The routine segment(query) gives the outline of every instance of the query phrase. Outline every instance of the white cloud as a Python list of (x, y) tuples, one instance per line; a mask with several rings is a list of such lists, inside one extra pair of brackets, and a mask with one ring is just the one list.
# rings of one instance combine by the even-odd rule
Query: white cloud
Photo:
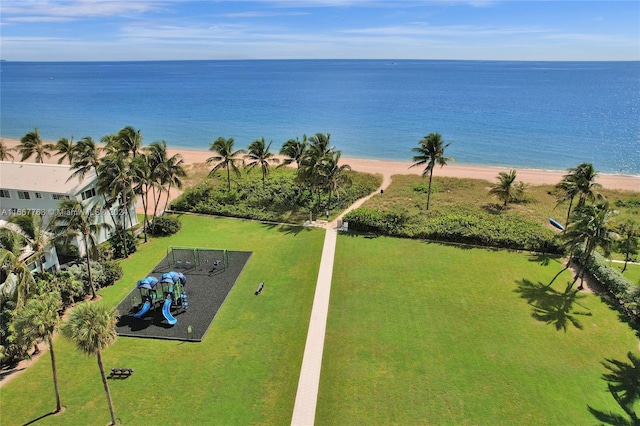
[(10, 22), (64, 22), (89, 17), (121, 16), (134, 15), (156, 10), (161, 10), (167, 6), (168, 2), (160, 0), (156, 1), (148, 0), (114, 1), (104, 0), (3, 0), (0, 4), (0, 11), (3, 16), (3, 21)]
[(353, 34), (389, 36), (422, 36), (426, 35), (437, 36), (471, 37), (484, 36), (494, 36), (499, 35), (503, 36), (521, 34), (538, 34), (551, 32), (551, 30), (535, 27), (491, 27), (462, 25), (442, 26), (433, 26), (422, 23), (416, 23), (400, 26), (390, 26), (341, 30), (341, 32), (348, 34)]

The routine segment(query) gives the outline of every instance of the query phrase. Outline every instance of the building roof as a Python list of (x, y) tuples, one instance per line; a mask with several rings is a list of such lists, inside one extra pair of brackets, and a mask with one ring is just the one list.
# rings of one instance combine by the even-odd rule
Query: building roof
[(24, 191), (55, 193), (74, 195), (91, 183), (96, 178), (96, 174), (94, 170), (87, 173), (81, 182), (77, 177), (69, 179), (73, 172), (70, 165), (47, 164), (18, 162), (6, 162), (2, 161), (0, 164), (0, 188)]

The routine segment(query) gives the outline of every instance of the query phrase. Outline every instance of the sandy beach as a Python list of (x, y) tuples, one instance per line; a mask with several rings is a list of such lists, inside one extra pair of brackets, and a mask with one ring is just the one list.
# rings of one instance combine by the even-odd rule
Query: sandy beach
[[(412, 163), (408, 161), (395, 161), (364, 159), (343, 157), (342, 162), (351, 166), (353, 170), (383, 175), (386, 179), (397, 174), (413, 174), (418, 175), (422, 173), (423, 168), (418, 167), (410, 168)], [(445, 166), (436, 168), (434, 175), (451, 177), (483, 179), (494, 182), (499, 172), (508, 171), (510, 167), (499, 167), (461, 164), (453, 162)], [(524, 168), (517, 168), (517, 179), (529, 184), (555, 184), (559, 182), (567, 171), (561, 170), (548, 170)], [(624, 175), (600, 173), (596, 180), (605, 188), (640, 192), (640, 175)], [(169, 147), (168, 153), (172, 155), (180, 153), (186, 164), (204, 163), (213, 153), (205, 150), (179, 149)], [(20, 143), (18, 139), (0, 138), (7, 147), (13, 147)], [(48, 163), (56, 163), (57, 159), (52, 157), (44, 161)], [(19, 157), (15, 152), (16, 162)], [(56, 143), (51, 140), (47, 143)]]

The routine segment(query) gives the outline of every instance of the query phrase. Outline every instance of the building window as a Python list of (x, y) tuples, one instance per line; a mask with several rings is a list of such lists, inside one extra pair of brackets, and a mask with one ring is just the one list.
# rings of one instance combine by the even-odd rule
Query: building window
[(82, 193), (82, 200), (86, 200), (95, 196), (96, 194), (95, 188), (92, 188), (83, 192)]
[(4, 189), (0, 189), (0, 198), (10, 198), (10, 195), (8, 190)]
[(31, 198), (30, 195), (31, 194), (27, 191), (18, 191), (18, 195), (19, 199), (25, 199), (27, 200)]
[(41, 199), (42, 197), (41, 193), (36, 192), (35, 194), (35, 198), (37, 199)]
[(69, 199), (69, 196), (64, 194), (52, 194), (52, 198), (55, 200), (65, 200)]

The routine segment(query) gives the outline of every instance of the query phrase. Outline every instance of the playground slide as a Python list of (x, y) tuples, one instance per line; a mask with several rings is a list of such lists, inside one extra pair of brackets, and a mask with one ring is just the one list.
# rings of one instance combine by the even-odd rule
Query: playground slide
[(135, 314), (134, 317), (134, 318), (139, 319), (146, 314), (149, 310), (151, 306), (151, 303), (148, 301), (144, 303), (144, 304), (140, 311)]
[(162, 310), (162, 312), (164, 316), (170, 325), (175, 325), (177, 322), (177, 318), (173, 317), (170, 311), (170, 309), (172, 302), (172, 300), (169, 296), (164, 302)]

